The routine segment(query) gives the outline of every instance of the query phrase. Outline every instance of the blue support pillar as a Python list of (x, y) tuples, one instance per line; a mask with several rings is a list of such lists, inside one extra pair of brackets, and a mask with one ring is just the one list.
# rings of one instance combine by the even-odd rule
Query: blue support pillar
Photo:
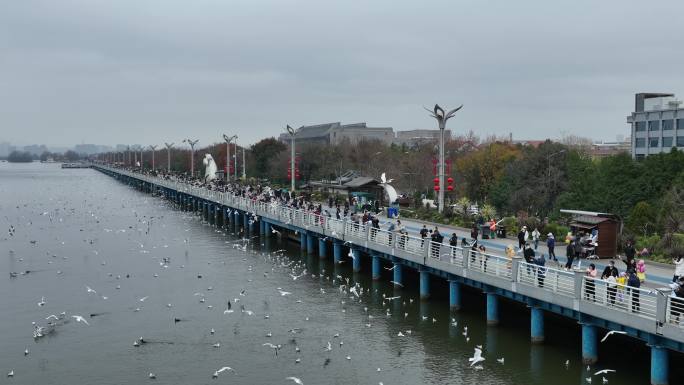
[(582, 324), (582, 360), (584, 364), (590, 365), (596, 363), (598, 360), (598, 348), (597, 331), (595, 326), (587, 324)]
[(250, 225), (249, 223), (249, 228), (250, 234), (254, 234), (256, 231), (257, 222), (253, 219), (252, 218)]
[(381, 261), (379, 256), (373, 254), (372, 259), (372, 279), (375, 280), (379, 280), (381, 277)]
[(423, 299), (428, 299), (430, 296), (430, 274), (428, 271), (424, 270), (420, 270), (419, 275), (420, 273), (420, 298)]
[(314, 252), (314, 245), (315, 237), (311, 234), (307, 234), (307, 251), (309, 254), (313, 254)]
[(235, 210), (234, 211), (234, 231), (236, 235), (239, 233), (240, 215), (239, 211)]
[(487, 302), (486, 306), (487, 310), (487, 325), (496, 325), (499, 323), (498, 308), (498, 298), (496, 294), (492, 293), (486, 293)]
[(403, 284), (402, 268), (402, 264), (398, 262), (394, 262), (393, 277), (393, 281), (395, 286), (402, 286)]
[(669, 377), (669, 357), (668, 350), (663, 347), (653, 345), (651, 348), (651, 385), (667, 385)]
[(300, 250), (304, 251), (307, 247), (307, 236), (305, 232), (300, 232)]
[(259, 221), (259, 233), (262, 237), (263, 236), (265, 235), (265, 222), (262, 217)]
[(250, 217), (251, 216), (247, 214), (247, 213), (246, 211), (243, 215), (243, 227), (244, 229), (247, 234), (250, 229), (249, 223)]
[(450, 308), (456, 310), (460, 310), (461, 306), (461, 286), (459, 282), (451, 280), (453, 281), (449, 281), (450, 295)]
[(341, 260), (342, 254), (342, 244), (339, 242), (335, 241), (333, 244), (333, 251), (334, 263), (338, 264)]
[(327, 257), (327, 247), (326, 242), (324, 238), (319, 238), (318, 242), (319, 254), (319, 258), (323, 259)]
[(353, 262), (353, 272), (360, 272), (361, 270), (361, 251), (358, 249), (353, 249), (353, 257), (354, 255)]
[(542, 343), (544, 340), (544, 312), (542, 308), (536, 307), (531, 307), (531, 339), (532, 343)]

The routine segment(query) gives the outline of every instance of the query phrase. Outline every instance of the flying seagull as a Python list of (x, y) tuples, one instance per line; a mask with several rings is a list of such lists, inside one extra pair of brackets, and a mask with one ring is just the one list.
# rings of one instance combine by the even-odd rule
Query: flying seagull
[(628, 333), (624, 331), (611, 330), (613, 331), (610, 331), (602, 338), (600, 342), (603, 342), (608, 339), (607, 338), (613, 334), (622, 334), (624, 335)]
[(474, 356), (468, 359), (471, 363), (470, 365), (471, 367), (476, 364), (480, 362), (485, 361), (485, 358), (482, 357), (482, 351), (481, 349), (476, 347), (474, 352)]
[(227, 367), (223, 367), (217, 370), (213, 373), (212, 378), (217, 378), (219, 374), (225, 371), (230, 371), (235, 372), (235, 370), (230, 367), (225, 366)]
[(595, 376), (603, 374), (613, 373), (617, 371), (616, 370), (608, 369), (604, 369), (599, 371), (598, 371), (593, 375)]
[(299, 385), (303, 385), (303, 384), (302, 380), (296, 377), (286, 377), (286, 380), (290, 380), (295, 382), (295, 383)]
[(89, 324), (85, 318), (79, 315), (73, 315), (72, 318), (73, 318), (78, 322), (82, 322), (86, 324), (86, 325), (90, 325)]

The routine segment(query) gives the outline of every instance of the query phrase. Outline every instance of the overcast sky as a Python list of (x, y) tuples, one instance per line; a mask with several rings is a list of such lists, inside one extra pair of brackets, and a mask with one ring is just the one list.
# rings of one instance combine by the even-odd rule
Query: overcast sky
[(448, 125), (456, 134), (472, 130), (481, 136), (514, 134), (514, 138), (537, 139), (573, 134), (607, 140), (630, 133), (624, 118), (632, 111), (634, 92), (674, 92), (684, 98), (684, 1), (635, 1), (617, 0), (493, 1), (253, 0), (7, 0), (0, 2), (0, 140), (19, 144), (42, 143), (52, 145), (137, 143), (152, 144), (198, 137), (201, 145), (221, 140), (221, 133), (239, 134), (241, 144), (280, 134), (287, 123), (294, 126), (336, 121), (392, 127), (396, 130), (433, 128), (436, 124), (421, 107), (439, 103), (447, 107), (466, 105)]

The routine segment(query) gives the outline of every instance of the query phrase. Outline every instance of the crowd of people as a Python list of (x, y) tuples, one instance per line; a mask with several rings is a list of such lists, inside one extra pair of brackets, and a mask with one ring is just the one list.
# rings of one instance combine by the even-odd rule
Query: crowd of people
[[(328, 197), (326, 207), (321, 203), (312, 201), (310, 193), (302, 192), (296, 194), (285, 189), (275, 189), (267, 186), (236, 183), (230, 183), (217, 179), (209, 180), (184, 174), (168, 173), (161, 171), (149, 171), (145, 174), (183, 183), (253, 200), (306, 211), (329, 218), (347, 219), (356, 224), (366, 224), (371, 228), (380, 229), (386, 225), (391, 235), (397, 234), (405, 241), (408, 231), (399, 218), (382, 223), (379, 215), (380, 209), (378, 203), (365, 205), (357, 212), (358, 207), (352, 196), (342, 201), (338, 198)], [(587, 280), (585, 290), (586, 299), (595, 300), (596, 290), (595, 278), (605, 281), (607, 294), (606, 304), (613, 305), (619, 299), (621, 291), (631, 290), (632, 311), (639, 312), (639, 289), (646, 279), (646, 265), (643, 259), (636, 260), (637, 252), (632, 242), (628, 241), (624, 248), (624, 258), (620, 259), (625, 265), (624, 271), (620, 272), (611, 259), (599, 277), (595, 263), (590, 263), (583, 273), (592, 280)], [(538, 286), (543, 287), (546, 274), (547, 256), (538, 250), (541, 236), (537, 227), (530, 232), (524, 225), (517, 234), (518, 245), (517, 249), (510, 245), (506, 248), (506, 256), (510, 259), (517, 255), (521, 255), (531, 271), (533, 267)], [(556, 262), (566, 270), (577, 269), (573, 262), (585, 254), (586, 245), (590, 245), (597, 235), (593, 233), (580, 237), (569, 237), (566, 248), (566, 263), (561, 265), (555, 253), (556, 241), (554, 234), (548, 233), (546, 239), (548, 260)], [(470, 239), (460, 238), (454, 231), (447, 240), (449, 245), (471, 251), (472, 258), (479, 259), (486, 270), (487, 258), (485, 245), (478, 243), (479, 234), (478, 226), (472, 226)], [(671, 286), (672, 295), (682, 299), (682, 309), (684, 312), (684, 257), (679, 256), (673, 260), (675, 270)], [(441, 244), (446, 240), (437, 226), (431, 229), (424, 224), (418, 233), (422, 242), (429, 241)], [(491, 236), (495, 234), (497, 224), (492, 218), (490, 226)], [(139, 173), (140, 169), (127, 169)]]

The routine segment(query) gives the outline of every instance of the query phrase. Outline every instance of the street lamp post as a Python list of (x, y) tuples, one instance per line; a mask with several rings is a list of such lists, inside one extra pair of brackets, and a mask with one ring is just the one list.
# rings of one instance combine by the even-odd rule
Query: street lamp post
[(286, 131), (290, 134), (291, 138), (291, 158), (290, 163), (291, 185), (291, 191), (294, 192), (295, 190), (295, 158), (296, 154), (295, 149), (295, 137), (298, 131), (294, 129), (290, 126), (286, 124)]
[(226, 178), (226, 182), (229, 182), (230, 178), (230, 172), (229, 174), (230, 164), (230, 143), (233, 139), (237, 139), (237, 135), (234, 135), (229, 137), (225, 134), (223, 134), (223, 137), (226, 143), (226, 168), (225, 172)]
[(243, 157), (242, 166), (242, 179), (245, 180), (246, 180), (246, 166), (245, 149), (243, 145), (242, 152)]
[(130, 146), (127, 146), (128, 161), (127, 163), (129, 167), (131, 164), (131, 155)]
[(444, 140), (444, 134), (446, 122), (458, 111), (464, 106), (462, 105), (445, 113), (445, 112), (437, 103), (434, 107), (433, 112), (426, 108), (437, 121), (440, 132), (439, 151), (439, 191), (439, 204), (438, 209), (441, 214), (444, 209), (445, 181), (445, 177)]
[(238, 156), (237, 151), (238, 153), (237, 142), (237, 135), (235, 135), (235, 146), (234, 165), (234, 177), (236, 182), (238, 180), (238, 176), (237, 161)]
[(155, 153), (157, 146), (158, 145), (149, 145), (150, 150), (151, 148), (152, 154), (152, 171), (156, 170), (155, 169)]
[(195, 144), (200, 140), (195, 140), (193, 141), (189, 139), (186, 139), (182, 141), (189, 144), (191, 148), (191, 177), (194, 177), (194, 148)]
[(143, 154), (144, 148), (142, 145), (140, 148), (140, 171), (142, 172), (144, 169)]
[(173, 142), (171, 143), (164, 142), (167, 149), (167, 173), (171, 174), (170, 173), (170, 151), (174, 144)]

